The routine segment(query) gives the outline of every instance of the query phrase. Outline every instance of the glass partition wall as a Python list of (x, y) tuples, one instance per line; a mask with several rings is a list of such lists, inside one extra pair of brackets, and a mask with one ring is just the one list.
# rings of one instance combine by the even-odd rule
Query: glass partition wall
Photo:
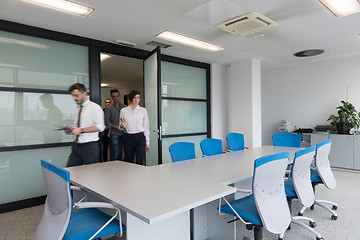
[(74, 83), (79, 82), (89, 87), (88, 47), (1, 31), (0, 32), (0, 145), (0, 187), (1, 191), (0, 204), (46, 195), (45, 194), (40, 165), (40, 159), (50, 161), (63, 168), (70, 153), (70, 144), (73, 138), (57, 130), (55, 125), (73, 124), (75, 113), (77, 107), (68, 92), (68, 87)]
[(208, 95), (207, 76), (208, 72), (206, 68), (198, 67), (163, 61), (161, 63), (161, 97), (162, 127), (163, 131), (162, 140), (162, 163), (168, 163), (172, 161), (168, 148), (173, 142), (184, 141), (195, 143), (197, 157), (201, 157), (201, 151), (199, 145), (200, 141), (208, 137), (210, 132), (208, 128)]

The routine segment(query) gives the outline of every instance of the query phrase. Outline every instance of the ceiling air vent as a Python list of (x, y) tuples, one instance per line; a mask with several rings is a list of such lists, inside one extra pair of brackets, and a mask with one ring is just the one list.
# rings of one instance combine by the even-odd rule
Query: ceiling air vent
[(294, 53), (293, 55), (297, 57), (310, 57), (318, 55), (324, 53), (324, 50), (322, 49), (307, 49), (309, 50), (305, 50)]
[(173, 46), (171, 45), (155, 41), (151, 41), (151, 42), (146, 43), (146, 45), (157, 47), (159, 46), (160, 47), (164, 49)]
[(243, 36), (258, 32), (274, 26), (275, 26), (279, 25), (272, 20), (256, 12), (253, 12), (248, 14), (233, 18), (217, 25), (216, 27), (228, 32), (236, 35)]

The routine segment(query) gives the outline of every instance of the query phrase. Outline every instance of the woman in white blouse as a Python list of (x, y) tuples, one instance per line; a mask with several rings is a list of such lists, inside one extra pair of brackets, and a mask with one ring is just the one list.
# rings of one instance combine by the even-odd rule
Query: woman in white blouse
[(149, 121), (147, 111), (145, 108), (139, 106), (140, 98), (140, 92), (136, 90), (132, 90), (128, 95), (128, 99), (130, 100), (131, 104), (126, 107), (121, 109), (120, 114), (120, 128), (125, 129), (124, 134), (124, 145), (125, 161), (133, 163), (134, 159), (134, 155), (136, 152), (136, 164), (143, 165), (143, 163), (145, 152), (150, 150), (149, 141)]

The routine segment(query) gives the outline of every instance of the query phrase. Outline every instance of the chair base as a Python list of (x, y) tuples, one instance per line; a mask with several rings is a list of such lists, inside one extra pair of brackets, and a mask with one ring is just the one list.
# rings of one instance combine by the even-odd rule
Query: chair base
[[(323, 240), (322, 236), (316, 231), (313, 229), (316, 225), (313, 219), (307, 217), (297, 216), (292, 216), (291, 221), (291, 222), (303, 227), (304, 228), (316, 235), (316, 239), (319, 240)], [(301, 220), (305, 220), (309, 221), (310, 226), (307, 225), (300, 221)], [(279, 240), (283, 240), (285, 232), (279, 235)]]
[[(330, 201), (324, 200), (315, 200), (314, 203), (314, 205), (317, 205), (323, 208), (332, 214), (331, 219), (333, 220), (337, 220), (337, 213), (333, 210), (336, 210), (338, 206), (337, 205), (336, 203)], [(306, 207), (302, 207), (298, 214), (301, 217), (306, 209)], [(324, 204), (328, 204), (332, 205), (332, 209), (331, 209), (327, 206)]]

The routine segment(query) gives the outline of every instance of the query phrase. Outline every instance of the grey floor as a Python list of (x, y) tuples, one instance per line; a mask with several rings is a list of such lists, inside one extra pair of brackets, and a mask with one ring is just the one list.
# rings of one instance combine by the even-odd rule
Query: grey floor
[[(338, 215), (338, 220), (334, 221), (330, 219), (330, 213), (324, 210), (319, 207), (315, 207), (315, 211), (307, 210), (304, 215), (313, 218), (318, 225), (315, 229), (323, 236), (324, 240), (360, 240), (360, 234), (360, 172), (341, 171), (337, 170), (334, 172), (337, 182), (337, 186), (335, 190), (329, 190), (322, 186), (318, 186), (316, 190), (317, 199), (324, 199), (336, 202), (339, 207), (337, 211)], [(31, 240), (35, 232), (43, 211), (43, 205), (34, 207), (7, 213), (0, 214), (0, 240)], [(293, 224), (292, 229), (286, 232), (285, 237), (286, 240), (298, 240), (316, 239), (314, 235), (300, 227)], [(247, 231), (241, 223), (238, 223), (237, 230), (237, 240), (241, 240), (245, 236), (253, 239), (252, 231)], [(276, 240), (277, 236), (264, 231), (264, 240)], [(295, 203), (293, 208), (296, 213), (300, 208), (299, 204)], [(112, 240), (118, 239), (113, 236)]]

